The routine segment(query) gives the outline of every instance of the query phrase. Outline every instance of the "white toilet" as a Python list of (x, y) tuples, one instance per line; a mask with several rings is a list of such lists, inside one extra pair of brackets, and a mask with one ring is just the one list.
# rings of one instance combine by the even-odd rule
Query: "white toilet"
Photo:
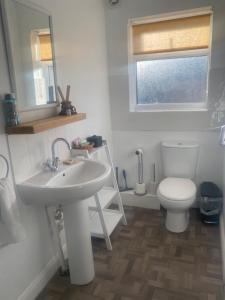
[(189, 223), (189, 209), (195, 201), (197, 188), (193, 180), (195, 175), (197, 163), (199, 146), (197, 143), (187, 142), (173, 142), (162, 142), (161, 146), (162, 150), (162, 156), (164, 175), (165, 179), (159, 184), (157, 191), (157, 195), (162, 206), (167, 210), (166, 221), (166, 227), (169, 231), (178, 233), (185, 231)]

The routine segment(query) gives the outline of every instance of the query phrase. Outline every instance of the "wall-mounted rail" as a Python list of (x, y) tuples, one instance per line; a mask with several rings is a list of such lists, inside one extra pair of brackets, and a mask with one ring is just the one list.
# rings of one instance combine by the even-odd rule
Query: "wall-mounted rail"
[(7, 178), (9, 174), (9, 163), (7, 159), (4, 155), (0, 154), (0, 158), (2, 158), (6, 164), (6, 175), (2, 178)]

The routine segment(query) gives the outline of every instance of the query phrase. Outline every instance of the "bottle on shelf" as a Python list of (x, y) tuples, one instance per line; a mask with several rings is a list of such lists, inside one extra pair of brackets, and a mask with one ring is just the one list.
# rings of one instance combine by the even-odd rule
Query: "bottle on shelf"
[(5, 120), (6, 126), (15, 126), (19, 125), (19, 116), (16, 107), (16, 103), (15, 94), (11, 93), (12, 94), (6, 94), (3, 101), (3, 109)]

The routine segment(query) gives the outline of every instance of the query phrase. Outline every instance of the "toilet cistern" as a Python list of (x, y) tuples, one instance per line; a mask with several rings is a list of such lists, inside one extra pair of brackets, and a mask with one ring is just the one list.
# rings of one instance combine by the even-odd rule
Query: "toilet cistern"
[(69, 150), (70, 151), (71, 151), (71, 147), (68, 141), (64, 138), (57, 138), (52, 142), (51, 149), (52, 155), (52, 159), (48, 159), (46, 163), (47, 166), (51, 171), (56, 172), (59, 170), (59, 164), (60, 160), (59, 157), (56, 156), (55, 151), (55, 146), (57, 142), (64, 142), (67, 146)]

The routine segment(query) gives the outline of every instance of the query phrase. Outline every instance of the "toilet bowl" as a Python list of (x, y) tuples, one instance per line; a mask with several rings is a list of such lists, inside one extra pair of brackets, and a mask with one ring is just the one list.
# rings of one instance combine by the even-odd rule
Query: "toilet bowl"
[(167, 229), (172, 232), (176, 232), (177, 233), (185, 231), (188, 226), (189, 222), (189, 209), (195, 201), (196, 195), (196, 187), (193, 181), (189, 179), (172, 177), (170, 177), (165, 179), (160, 183), (157, 191), (157, 195), (161, 204), (167, 211), (166, 220), (165, 224)]
[(166, 227), (169, 231), (179, 233), (184, 231), (187, 229), (189, 222), (189, 210), (196, 198), (196, 193), (197, 189), (195, 184), (192, 179), (194, 178), (196, 169), (198, 154), (198, 146), (196, 143), (184, 142), (164, 142), (161, 144), (164, 175), (164, 179), (160, 183), (157, 190), (157, 195), (161, 205), (167, 210), (165, 223)]

